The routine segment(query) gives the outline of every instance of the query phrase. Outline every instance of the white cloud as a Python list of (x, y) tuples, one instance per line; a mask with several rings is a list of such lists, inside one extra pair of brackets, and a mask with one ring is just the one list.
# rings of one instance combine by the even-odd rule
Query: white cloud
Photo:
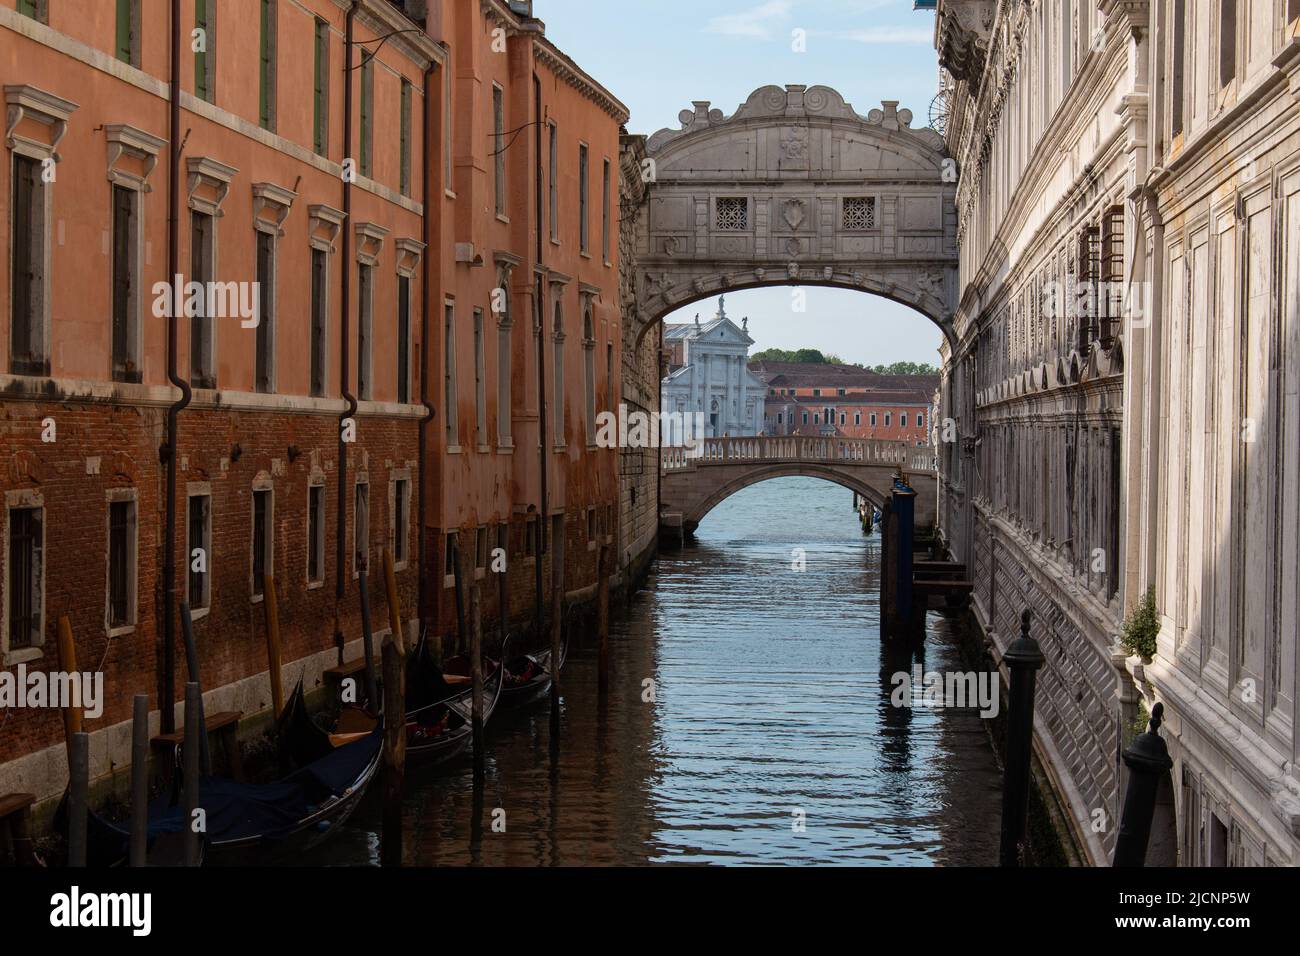
[(739, 13), (714, 17), (709, 20), (705, 28), (706, 32), (757, 39), (771, 39), (774, 21), (784, 20), (789, 17), (793, 4), (792, 0), (769, 0), (760, 5)]

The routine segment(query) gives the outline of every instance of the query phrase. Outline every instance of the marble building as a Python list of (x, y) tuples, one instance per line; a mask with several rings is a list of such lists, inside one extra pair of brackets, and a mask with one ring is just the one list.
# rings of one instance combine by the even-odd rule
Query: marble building
[[(1121, 753), (1157, 701), (1165, 706), (1164, 735), (1175, 765), (1163, 783), (1147, 865), (1295, 865), (1300, 863), (1300, 773), (1297, 769), (1297, 543), (1300, 538), (1300, 114), (1300, 4), (1292, 0), (1065, 0), (1061, 2), (937, 0), (935, 40), (944, 74), (947, 145), (960, 173), (957, 194), (960, 277), (954, 341), (944, 343), (943, 413), (956, 421), (958, 440), (940, 446), (942, 522), (947, 545), (973, 569), (975, 612), (997, 659), (1015, 636), (1021, 607), (1031, 606), (1047, 664), (1040, 673), (1034, 749), (1086, 861), (1105, 865), (1114, 848), (1125, 776)], [(1147, 660), (1122, 644), (1122, 623), (1151, 588), (1161, 623), (1155, 653)]]
[[(765, 382), (748, 369), (748, 352), (754, 341), (747, 332), (747, 318), (737, 325), (725, 313), (725, 296), (719, 296), (717, 314), (710, 320), (701, 324), (698, 312), (693, 323), (664, 324), (664, 344), (669, 356), (669, 370), (661, 386), (661, 413), (667, 421), (680, 420), (683, 415), (704, 413), (705, 437), (755, 436), (763, 430)], [(667, 418), (671, 412), (676, 414), (676, 419)], [(665, 436), (671, 444), (675, 436)]]

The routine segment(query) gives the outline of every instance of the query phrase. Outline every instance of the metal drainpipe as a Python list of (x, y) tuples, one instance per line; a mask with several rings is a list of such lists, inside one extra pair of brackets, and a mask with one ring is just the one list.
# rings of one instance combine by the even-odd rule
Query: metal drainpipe
[[(167, 340), (168, 366), (167, 373), (170, 384), (181, 390), (181, 398), (168, 408), (166, 424), (166, 444), (163, 459), (167, 471), (163, 575), (164, 608), (162, 685), (159, 696), (160, 717), (163, 733), (172, 733), (175, 729), (175, 558), (178, 420), (179, 413), (190, 404), (192, 394), (189, 383), (178, 375), (178, 290), (173, 289)], [(179, 254), (179, 219), (178, 196), (180, 152), (180, 0), (172, 0), (170, 11), (169, 145), (168, 200), (168, 283), (173, 283), (178, 270)]]
[[(340, 332), (340, 391), (347, 405), (339, 420), (337, 449), (338, 459), (338, 486), (336, 508), (336, 583), (335, 638), (339, 665), (343, 663), (344, 636), (341, 625), (341, 607), (346, 588), (345, 548), (347, 451), (344, 436), (345, 422), (355, 416), (358, 407), (356, 399), (349, 390), (350, 342), (349, 310), (350, 306), (351, 183), (345, 175), (342, 179), (343, 222), (342, 251), (342, 288)], [(354, 22), (359, 0), (352, 0), (346, 16), (344, 70), (345, 76), (344, 123), (344, 160), (352, 147), (352, 101), (353, 97), (352, 60)]]
[(424, 72), (424, 107), (422, 127), (422, 239), (424, 250), (421, 297), (420, 346), (421, 361), (420, 376), (420, 399), (425, 411), (418, 433), (419, 480), (417, 496), (417, 612), (420, 623), (419, 631), (422, 635), (428, 618), (428, 583), (426, 579), (426, 509), (427, 425), (434, 419), (435, 409), (428, 397), (427, 383), (429, 366), (428, 327), (431, 249), (431, 231), (429, 218), (431, 213), (431, 165), (429, 153), (430, 131), (430, 82), (438, 66), (432, 59)]

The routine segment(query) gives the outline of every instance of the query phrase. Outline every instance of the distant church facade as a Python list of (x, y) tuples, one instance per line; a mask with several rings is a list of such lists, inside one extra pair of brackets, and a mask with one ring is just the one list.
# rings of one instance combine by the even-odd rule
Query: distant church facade
[[(719, 297), (717, 314), (709, 321), (701, 323), (698, 313), (693, 323), (665, 324), (664, 344), (669, 353), (669, 370), (661, 388), (661, 411), (667, 421), (682, 421), (690, 414), (702, 414), (706, 437), (751, 436), (761, 434), (763, 428), (765, 383), (748, 369), (748, 354), (753, 342), (747, 331), (747, 318), (738, 326), (725, 314), (725, 297)], [(673, 444), (679, 436), (666, 435), (665, 439)]]

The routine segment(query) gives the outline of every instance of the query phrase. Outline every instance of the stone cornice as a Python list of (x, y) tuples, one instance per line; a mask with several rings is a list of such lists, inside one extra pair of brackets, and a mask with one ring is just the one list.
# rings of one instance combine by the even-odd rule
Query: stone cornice
[(534, 45), (534, 58), (563, 81), (594, 103), (621, 125), (628, 121), (630, 114), (628, 108), (607, 90), (593, 79), (543, 36), (538, 36)]
[(441, 64), (445, 62), (445, 50), (425, 32), (424, 28), (411, 20), (388, 0), (360, 0), (357, 10), (357, 18), (360, 23), (378, 36), (388, 37), (383, 44), (394, 47), (409, 59), (424, 67), (431, 63)]

